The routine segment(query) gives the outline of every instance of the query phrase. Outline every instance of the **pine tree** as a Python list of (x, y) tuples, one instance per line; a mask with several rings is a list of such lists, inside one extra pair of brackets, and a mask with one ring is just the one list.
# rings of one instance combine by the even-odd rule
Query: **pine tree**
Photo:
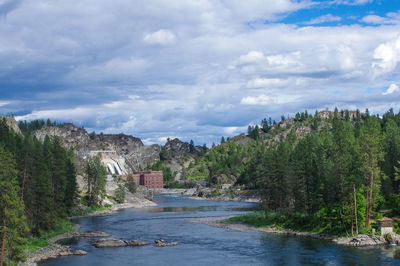
[(379, 162), (383, 159), (383, 155), (381, 139), (381, 130), (379, 122), (376, 117), (368, 116), (365, 125), (361, 128), (360, 135), (360, 153), (362, 164), (362, 170), (364, 174), (365, 179), (366, 191), (366, 220), (365, 227), (369, 227), (370, 223), (370, 219), (373, 206), (374, 187), (378, 185), (380, 174), (380, 170), (378, 166)]
[(0, 232), (2, 237), (1, 252), (1, 265), (3, 265), (4, 259), (7, 258), (9, 264), (13, 261), (19, 261), (23, 259), (24, 255), (24, 246), (26, 242), (26, 234), (28, 230), (24, 213), (24, 207), (23, 202), (20, 201), (19, 196), (19, 188), (17, 180), (17, 173), (14, 159), (12, 154), (6, 151), (2, 145), (0, 145), (0, 224), (1, 228)]
[(101, 163), (100, 157), (90, 157), (86, 163), (85, 170), (85, 179), (87, 183), (87, 197), (89, 206), (99, 206), (105, 194), (106, 176), (107, 172), (105, 168)]

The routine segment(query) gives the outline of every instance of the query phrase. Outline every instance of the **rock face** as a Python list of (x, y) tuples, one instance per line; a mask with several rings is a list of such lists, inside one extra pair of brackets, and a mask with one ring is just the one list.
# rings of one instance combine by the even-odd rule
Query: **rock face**
[(16, 133), (22, 135), (22, 134), (18, 126), (18, 124), (14, 117), (4, 117), (0, 116), (0, 120), (1, 120), (5, 121), (6, 125)]
[(100, 239), (95, 242), (96, 243), (91, 244), (97, 248), (111, 248), (129, 246), (140, 246), (149, 245), (149, 243), (146, 243), (139, 240), (135, 240), (125, 241), (120, 239), (116, 239), (111, 238), (107, 239)]
[(43, 141), (46, 135), (59, 137), (63, 146), (68, 148), (73, 147), (77, 152), (78, 157), (84, 158), (88, 155), (88, 151), (99, 150), (111, 150), (115, 151), (126, 159), (127, 163), (136, 170), (141, 168), (145, 168), (148, 164), (152, 164), (159, 160), (160, 149), (158, 145), (145, 146), (139, 138), (122, 134), (90, 134), (84, 129), (75, 126), (71, 123), (65, 123), (60, 126), (45, 126), (33, 133), (39, 139)]
[(166, 150), (168, 154), (169, 158), (180, 158), (185, 156), (186, 155), (197, 156), (201, 154), (202, 152), (202, 147), (200, 146), (196, 146), (190, 147), (192, 146), (188, 143), (180, 141), (178, 138), (176, 138), (172, 140), (168, 140), (166, 144), (165, 145)]

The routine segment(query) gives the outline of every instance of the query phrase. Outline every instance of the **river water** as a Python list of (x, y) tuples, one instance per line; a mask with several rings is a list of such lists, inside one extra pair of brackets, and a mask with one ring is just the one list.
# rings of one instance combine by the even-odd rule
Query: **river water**
[(48, 266), (53, 265), (143, 265), (205, 265), (209, 266), (224, 265), (400, 265), (400, 247), (388, 247), (360, 248), (339, 246), (324, 240), (311, 239), (299, 237), (270, 234), (254, 231), (236, 231), (189, 222), (188, 218), (208, 217), (240, 214), (255, 208), (257, 204), (236, 202), (224, 202), (191, 200), (184, 196), (178, 195), (161, 195), (154, 197), (159, 206), (143, 209), (128, 209), (122, 210), (112, 215), (77, 219), (76, 222), (84, 226), (83, 231), (102, 231), (112, 234), (112, 238), (119, 238), (127, 240), (136, 239), (151, 243), (155, 240), (161, 238), (168, 242), (179, 241), (180, 245), (172, 247), (155, 247), (151, 245), (139, 247), (128, 247), (109, 249), (97, 249), (91, 245), (96, 239), (80, 239), (72, 240), (68, 244), (74, 248), (88, 251), (88, 256), (73, 256), (49, 260), (39, 264)]

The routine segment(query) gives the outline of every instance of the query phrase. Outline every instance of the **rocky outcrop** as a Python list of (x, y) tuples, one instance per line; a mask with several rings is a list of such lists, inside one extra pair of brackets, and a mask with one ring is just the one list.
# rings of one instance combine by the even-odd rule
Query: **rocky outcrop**
[(174, 138), (176, 139), (168, 140), (165, 146), (169, 158), (181, 158), (185, 156), (186, 155), (193, 156), (197, 156), (201, 154), (202, 152), (202, 147), (200, 146), (191, 146), (189, 143), (180, 141), (178, 138)]
[(132, 136), (121, 134), (100, 134), (88, 133), (85, 129), (77, 127), (71, 123), (64, 123), (63, 125), (57, 126), (44, 126), (39, 130), (35, 131), (34, 134), (37, 138), (43, 141), (46, 135), (51, 137), (55, 136), (60, 138), (61, 142), (64, 147), (75, 149), (79, 158), (84, 158), (88, 156), (88, 151), (101, 150), (111, 150), (116, 151), (119, 155), (124, 157), (127, 161), (128, 165), (136, 170), (143, 168), (150, 164), (152, 164), (159, 160), (160, 147), (157, 145), (145, 146), (140, 139)]
[(152, 144), (154, 145), (146, 146), (141, 146), (136, 149), (134, 149), (130, 150), (128, 154), (125, 155), (125, 157), (128, 162), (128, 164), (132, 165), (136, 170), (140, 169), (144, 169), (149, 165), (151, 165), (160, 160), (160, 146), (156, 144)]
[(119, 239), (109, 238), (107, 239), (100, 239), (95, 242), (96, 243), (91, 244), (97, 248), (112, 248), (128, 246), (141, 246), (148, 245), (150, 244), (139, 240), (133, 240), (127, 241)]
[(229, 201), (252, 202), (260, 202), (260, 198), (257, 193), (252, 191), (242, 190), (221, 189), (211, 188), (198, 188), (193, 194), (191, 199), (202, 200), (206, 200)]
[(75, 126), (71, 123), (65, 123), (60, 126), (50, 126), (44, 125), (41, 129), (34, 132), (34, 134), (38, 139), (43, 141), (46, 135), (50, 137), (55, 137), (53, 136), (59, 137), (61, 142), (64, 147), (71, 148), (71, 147), (77, 150), (88, 150), (90, 138), (88, 133), (83, 129)]
[(14, 117), (4, 117), (0, 116), (0, 120), (4, 121), (7, 126), (11, 129), (17, 134), (23, 135), (22, 134), (18, 126), (18, 124)]
[(359, 235), (354, 237), (348, 238), (338, 238), (334, 240), (333, 241), (338, 244), (342, 245), (351, 246), (368, 246), (381, 245), (386, 244), (386, 240), (382, 236), (378, 236), (376, 235), (372, 236), (361, 234)]

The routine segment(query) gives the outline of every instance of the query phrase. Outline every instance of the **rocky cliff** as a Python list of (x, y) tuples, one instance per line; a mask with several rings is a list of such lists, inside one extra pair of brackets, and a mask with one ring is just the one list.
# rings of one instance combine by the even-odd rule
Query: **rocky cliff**
[(160, 149), (158, 145), (145, 146), (140, 139), (132, 136), (121, 134), (90, 134), (84, 129), (75, 126), (71, 123), (65, 123), (60, 126), (45, 126), (39, 130), (35, 131), (34, 135), (39, 139), (43, 141), (46, 135), (59, 137), (63, 145), (68, 148), (72, 147), (76, 150), (79, 157), (84, 157), (89, 151), (100, 150), (114, 150), (120, 155), (124, 156), (130, 165), (134, 167), (137, 170), (146, 168), (149, 165), (159, 160)]
[(176, 139), (168, 140), (166, 144), (165, 143), (165, 148), (168, 154), (169, 159), (170, 158), (175, 158), (173, 159), (181, 158), (187, 155), (192, 156), (197, 156), (201, 154), (202, 154), (202, 147), (200, 146), (191, 146), (189, 143), (180, 141), (178, 138), (174, 138)]
[(14, 117), (4, 117), (0, 116), (0, 119), (6, 123), (6, 125), (16, 133), (21, 135), (22, 134), (18, 126), (18, 124)]

